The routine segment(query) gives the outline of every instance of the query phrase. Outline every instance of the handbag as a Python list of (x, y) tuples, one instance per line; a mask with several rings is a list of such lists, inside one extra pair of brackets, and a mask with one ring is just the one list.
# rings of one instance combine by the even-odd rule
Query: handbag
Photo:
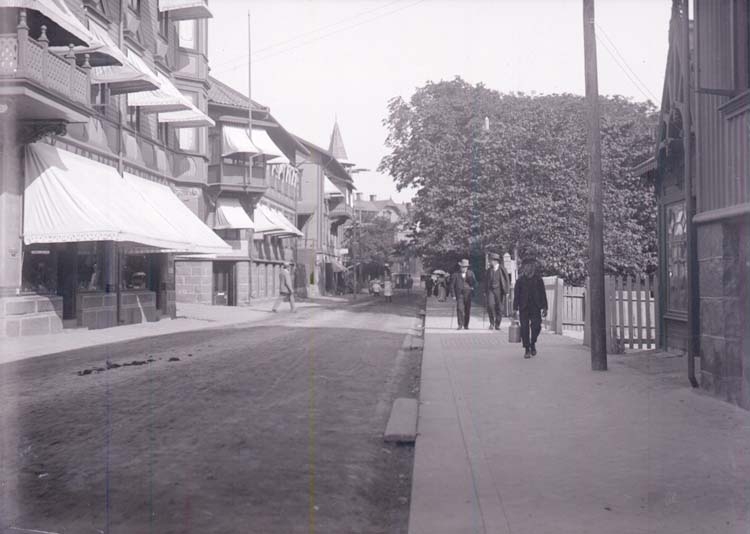
[(521, 338), (520, 325), (517, 319), (513, 319), (508, 331), (509, 341), (511, 343), (519, 343), (522, 341)]

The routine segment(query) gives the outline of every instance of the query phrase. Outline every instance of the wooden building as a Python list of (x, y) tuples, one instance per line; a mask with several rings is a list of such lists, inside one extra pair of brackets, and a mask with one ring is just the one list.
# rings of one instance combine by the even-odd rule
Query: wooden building
[[(635, 171), (654, 180), (659, 201), (660, 267), (662, 346), (688, 352), (688, 373), (691, 380), (699, 379), (701, 387), (722, 398), (750, 409), (750, 296), (747, 289), (750, 276), (750, 91), (750, 3), (746, 0), (694, 0), (694, 22), (687, 22), (687, 0), (674, 0), (669, 32), (669, 50), (657, 151), (653, 159), (642, 164)], [(700, 357), (700, 372), (693, 370), (693, 357)]]

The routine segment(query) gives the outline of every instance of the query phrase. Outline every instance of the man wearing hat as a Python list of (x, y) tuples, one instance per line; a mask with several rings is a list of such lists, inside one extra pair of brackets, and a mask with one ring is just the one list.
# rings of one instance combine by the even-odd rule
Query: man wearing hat
[(457, 304), (457, 310), (458, 330), (462, 329), (468, 329), (470, 317), (471, 303), (472, 294), (477, 282), (475, 275), (469, 268), (469, 259), (462, 259), (459, 263), (459, 272), (454, 273), (451, 284), (453, 295), (455, 296)]
[(487, 270), (485, 274), (485, 292), (487, 311), (490, 324), (489, 328), (499, 330), (502, 317), (502, 303), (508, 291), (508, 275), (501, 261), (500, 255), (496, 253), (491, 253), (490, 256), (491, 265)]
[(289, 269), (290, 263), (285, 261), (282, 265), (282, 269), (279, 274), (279, 295), (272, 307), (272, 312), (276, 313), (279, 306), (283, 300), (287, 300), (290, 305), (290, 311), (296, 314), (294, 294), (294, 288)]
[(541, 277), (537, 272), (536, 260), (532, 258), (525, 258), (522, 263), (521, 275), (515, 283), (513, 309), (519, 312), (522, 342), (525, 350), (524, 358), (529, 358), (537, 354), (535, 345), (541, 330), (541, 318), (547, 314), (548, 305), (544, 283)]

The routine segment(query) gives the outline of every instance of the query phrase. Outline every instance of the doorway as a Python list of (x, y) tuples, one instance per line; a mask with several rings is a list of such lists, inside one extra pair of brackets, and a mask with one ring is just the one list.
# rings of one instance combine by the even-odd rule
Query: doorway
[(236, 306), (235, 275), (235, 262), (214, 262), (213, 264), (213, 296), (212, 303), (215, 305)]

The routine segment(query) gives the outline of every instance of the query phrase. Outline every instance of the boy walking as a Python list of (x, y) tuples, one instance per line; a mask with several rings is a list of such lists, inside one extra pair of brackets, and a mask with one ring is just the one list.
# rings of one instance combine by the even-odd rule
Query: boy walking
[(521, 275), (516, 282), (514, 293), (513, 309), (519, 313), (521, 336), (525, 351), (524, 358), (528, 358), (537, 355), (536, 344), (541, 328), (541, 317), (546, 317), (548, 305), (544, 283), (537, 271), (536, 261), (532, 258), (523, 259)]

